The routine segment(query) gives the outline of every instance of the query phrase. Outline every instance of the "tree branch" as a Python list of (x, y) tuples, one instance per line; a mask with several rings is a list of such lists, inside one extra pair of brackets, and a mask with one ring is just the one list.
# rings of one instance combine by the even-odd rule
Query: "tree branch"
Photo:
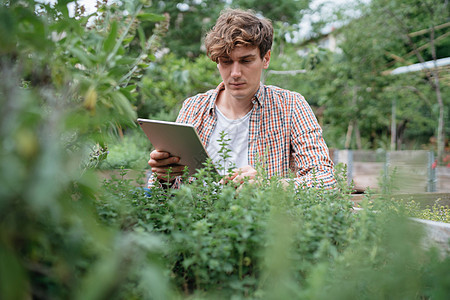
[[(426, 28), (428, 29), (425, 29), (414, 32), (407, 34), (411, 37), (415, 37), (421, 35), (423, 35), (430, 32), (430, 28)], [(434, 27), (435, 30), (439, 30), (448, 27), (450, 27), (450, 22), (442, 24), (441, 24)]]

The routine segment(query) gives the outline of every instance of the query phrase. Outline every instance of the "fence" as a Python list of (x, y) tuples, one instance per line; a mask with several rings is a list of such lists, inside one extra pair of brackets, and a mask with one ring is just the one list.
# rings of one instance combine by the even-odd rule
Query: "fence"
[(353, 180), (357, 192), (364, 192), (368, 187), (373, 190), (378, 191), (382, 188), (382, 182), (390, 182), (395, 184), (395, 191), (402, 193), (441, 192), (450, 192), (450, 168), (434, 166), (435, 157), (432, 151), (419, 150), (415, 151), (381, 151), (359, 150), (332, 150), (331, 153), (332, 158), (335, 163), (343, 163), (347, 165), (347, 174), (349, 182)]

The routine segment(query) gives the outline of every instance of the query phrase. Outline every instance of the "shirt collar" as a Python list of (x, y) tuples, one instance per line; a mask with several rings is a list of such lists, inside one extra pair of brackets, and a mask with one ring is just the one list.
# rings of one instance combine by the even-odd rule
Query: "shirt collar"
[(254, 97), (256, 101), (256, 103), (260, 106), (262, 106), (264, 102), (264, 94), (265, 96), (264, 90), (264, 86), (262, 82), (260, 82), (260, 86), (256, 93)]
[(221, 82), (212, 92), (210, 96), (210, 98), (208, 110), (211, 115), (214, 115), (215, 113), (214, 108), (215, 110), (215, 103), (217, 99), (218, 95), (220, 91), (225, 89), (225, 87), (223, 82)]
[[(225, 89), (225, 87), (224, 82), (221, 82), (212, 92), (210, 98), (208, 110), (210, 114), (214, 115), (215, 103), (217, 99), (218, 95), (220, 91)], [(260, 81), (260, 86), (256, 93), (255, 92), (254, 98), (252, 101), (253, 103), (258, 105), (261, 106), (264, 102), (264, 85)]]

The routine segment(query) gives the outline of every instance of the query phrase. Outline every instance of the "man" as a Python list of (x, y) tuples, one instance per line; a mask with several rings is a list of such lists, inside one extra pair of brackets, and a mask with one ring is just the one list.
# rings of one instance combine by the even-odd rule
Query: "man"
[[(220, 163), (218, 138), (221, 132), (227, 133), (231, 155), (231, 160), (236, 166), (235, 172), (224, 181), (232, 180), (238, 184), (244, 182), (244, 177), (251, 183), (257, 174), (255, 165), (259, 163), (264, 167), (267, 176), (285, 178), (294, 170), (296, 186), (320, 186), (331, 189), (335, 184), (333, 173), (333, 164), (329, 156), (327, 147), (322, 136), (322, 131), (309, 105), (300, 94), (272, 86), (265, 86), (260, 81), (262, 71), (269, 66), (273, 36), (273, 27), (269, 20), (258, 17), (250, 11), (228, 9), (221, 14), (212, 30), (206, 36), (205, 43), (207, 54), (217, 65), (222, 81), (216, 89), (185, 99), (176, 122), (193, 124), (214, 163)], [(173, 166), (179, 161), (179, 157), (172, 157), (168, 152), (151, 151), (149, 163), (153, 173), (152, 180), (166, 181), (169, 168), (172, 176), (170, 180), (174, 187), (179, 186), (179, 181), (174, 179), (182, 175), (184, 166)]]

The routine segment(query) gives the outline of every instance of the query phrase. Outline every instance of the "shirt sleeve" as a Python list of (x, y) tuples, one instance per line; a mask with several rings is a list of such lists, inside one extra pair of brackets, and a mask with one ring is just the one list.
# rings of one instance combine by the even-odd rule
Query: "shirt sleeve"
[(294, 110), (292, 116), (291, 147), (293, 162), (296, 171), (295, 186), (299, 188), (304, 187), (313, 187), (331, 189), (335, 187), (336, 183), (334, 175), (334, 166), (329, 154), (328, 148), (322, 136), (322, 130), (312, 110), (307, 102), (300, 96), (294, 106)]

